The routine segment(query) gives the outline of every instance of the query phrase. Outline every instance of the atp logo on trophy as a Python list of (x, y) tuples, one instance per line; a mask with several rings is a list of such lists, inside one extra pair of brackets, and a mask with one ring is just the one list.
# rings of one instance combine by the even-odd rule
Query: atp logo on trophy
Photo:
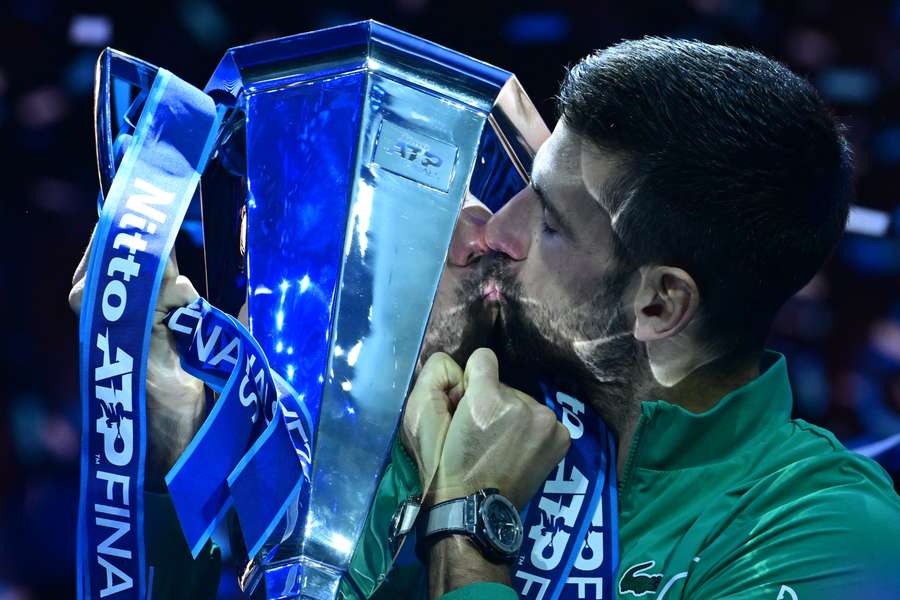
[(443, 192), (447, 192), (459, 150), (451, 144), (411, 131), (384, 119), (381, 125), (372, 160), (372, 167), (379, 166), (391, 172)]

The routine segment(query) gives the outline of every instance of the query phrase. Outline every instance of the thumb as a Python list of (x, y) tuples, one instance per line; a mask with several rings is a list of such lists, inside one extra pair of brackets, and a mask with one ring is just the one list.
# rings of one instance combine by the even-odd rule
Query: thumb
[(499, 367), (498, 360), (494, 352), (487, 348), (479, 348), (472, 353), (466, 365), (464, 377), (464, 386), (466, 390), (476, 388), (486, 387), (490, 388), (499, 386)]

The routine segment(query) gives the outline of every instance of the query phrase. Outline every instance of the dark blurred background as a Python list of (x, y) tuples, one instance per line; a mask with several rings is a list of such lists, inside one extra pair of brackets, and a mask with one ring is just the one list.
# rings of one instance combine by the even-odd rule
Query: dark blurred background
[[(894, 443), (900, 430), (900, 147), (900, 0), (864, 1), (659, 0), (622, 2), (562, 0), (514, 3), (422, 0), (296, 2), (193, 0), (121, 3), (8, 0), (0, 16), (0, 139), (3, 169), (3, 260), (0, 266), (0, 307), (6, 333), (0, 351), (0, 599), (74, 597), (75, 531), (78, 482), (79, 406), (76, 367), (77, 324), (66, 303), (70, 279), (96, 219), (97, 178), (92, 127), (93, 67), (100, 48), (108, 45), (160, 65), (201, 88), (227, 47), (367, 18), (375, 18), (515, 72), (550, 124), (555, 120), (552, 98), (566, 66), (597, 47), (649, 34), (691, 38), (758, 49), (809, 77), (845, 123), (856, 155), (858, 204), (867, 209), (853, 212), (852, 227), (830, 264), (780, 313), (770, 345), (788, 354), (796, 398), (795, 415), (829, 428), (850, 448)], [(896, 481), (900, 481), (900, 453), (895, 445), (876, 456)], [(233, 595), (233, 586), (223, 586), (222, 597)]]

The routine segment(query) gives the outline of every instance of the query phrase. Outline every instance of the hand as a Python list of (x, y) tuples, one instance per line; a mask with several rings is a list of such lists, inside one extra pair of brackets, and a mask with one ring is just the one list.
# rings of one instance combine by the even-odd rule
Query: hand
[[(182, 370), (172, 334), (161, 321), (172, 309), (191, 303), (199, 296), (188, 278), (180, 275), (173, 252), (166, 266), (154, 312), (147, 368), (146, 393), (148, 424), (148, 456), (146, 476), (146, 488), (165, 491), (164, 475), (172, 467), (199, 427), (204, 417), (205, 398), (203, 382)], [(69, 298), (70, 307), (78, 316), (82, 303), (87, 266), (93, 240), (93, 236), (75, 272)]]
[(423, 496), (427, 493), (436, 471), (453, 411), (463, 394), (463, 372), (459, 365), (447, 354), (439, 352), (432, 355), (421, 369), (404, 411), (401, 429), (401, 440), (407, 450), (417, 464)]
[[(569, 432), (557, 420), (553, 411), (521, 392), (500, 383), (497, 357), (488, 349), (482, 348), (475, 351), (468, 360), (463, 378), (464, 394), (453, 412), (441, 454), (430, 504), (467, 496), (482, 488), (496, 488), (521, 510), (569, 449)], [(510, 586), (511, 578), (508, 566), (488, 562), (470, 541), (460, 536), (449, 536), (437, 541), (429, 552), (429, 593), (434, 599), (473, 582), (495, 582)]]
[(466, 496), (482, 488), (496, 488), (521, 510), (568, 450), (570, 440), (568, 431), (557, 419), (553, 411), (524, 393), (500, 383), (497, 359), (492, 351), (483, 347), (475, 351), (468, 360), (463, 379), (464, 394), (455, 409), (446, 436), (437, 471), (433, 503)]

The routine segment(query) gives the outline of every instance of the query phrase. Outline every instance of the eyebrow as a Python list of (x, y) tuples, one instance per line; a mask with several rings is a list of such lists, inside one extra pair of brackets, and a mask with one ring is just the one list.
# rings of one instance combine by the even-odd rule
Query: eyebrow
[(543, 188), (540, 187), (533, 177), (530, 184), (540, 201), (543, 209), (547, 211), (560, 226), (564, 230), (571, 235), (572, 230), (567, 220), (562, 215), (560, 211), (549, 199)]

